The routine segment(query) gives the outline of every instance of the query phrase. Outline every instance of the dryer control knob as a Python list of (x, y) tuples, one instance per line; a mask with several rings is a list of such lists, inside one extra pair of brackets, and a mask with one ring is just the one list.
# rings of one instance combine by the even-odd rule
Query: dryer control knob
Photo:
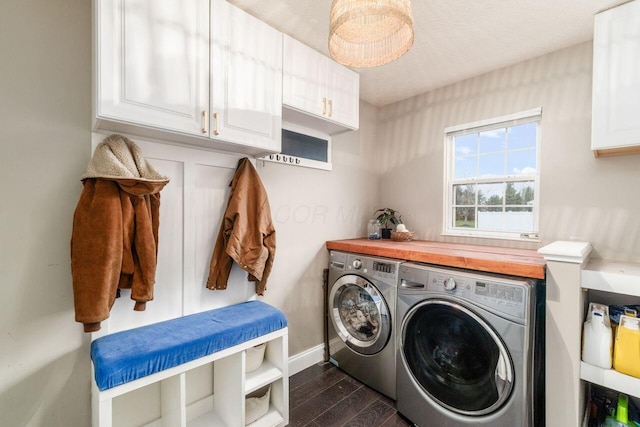
[(445, 278), (444, 284), (445, 290), (446, 290), (450, 291), (455, 289), (456, 287), (456, 283), (454, 279), (452, 278), (447, 278), (446, 280)]
[(362, 264), (361, 260), (357, 259), (355, 259), (352, 264), (355, 269), (357, 270), (361, 268)]

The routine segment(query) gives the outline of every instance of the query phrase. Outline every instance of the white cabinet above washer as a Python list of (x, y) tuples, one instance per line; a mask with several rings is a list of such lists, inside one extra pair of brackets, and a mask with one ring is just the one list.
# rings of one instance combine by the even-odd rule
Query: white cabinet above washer
[(283, 86), (283, 114), (286, 121), (331, 134), (349, 130), (357, 130), (359, 126), (359, 74), (335, 62), (311, 48), (287, 35), (284, 35)]

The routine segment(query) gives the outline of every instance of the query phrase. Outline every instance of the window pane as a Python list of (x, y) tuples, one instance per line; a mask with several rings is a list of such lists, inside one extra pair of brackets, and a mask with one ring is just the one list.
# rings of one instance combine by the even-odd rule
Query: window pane
[(536, 174), (536, 156), (535, 149), (526, 149), (528, 150), (510, 151), (507, 154), (507, 174), (515, 175), (530, 174)]
[(503, 205), (503, 199), (505, 184), (502, 182), (498, 183), (480, 184), (478, 186), (478, 205)]
[(506, 184), (505, 195), (505, 199), (506, 205), (532, 205), (535, 197), (535, 193), (534, 189), (535, 185), (533, 181), (526, 181), (522, 182), (510, 182)]
[(477, 177), (477, 157), (474, 156), (472, 157), (455, 158), (455, 169), (454, 178), (459, 179), (472, 178)]
[(455, 205), (475, 205), (475, 185), (455, 185), (454, 188), (455, 199), (454, 202)]
[(533, 211), (533, 207), (507, 207), (505, 215), (505, 231), (513, 231), (530, 232), (534, 230)]
[(478, 228), (485, 230), (503, 230), (503, 207), (482, 207), (478, 209)]
[(483, 230), (491, 230), (511, 232), (529, 232), (533, 231), (533, 211), (531, 207), (511, 208), (507, 207), (504, 213), (500, 207), (478, 207), (477, 228)]
[(502, 176), (505, 174), (505, 157), (504, 152), (499, 152), (501, 153), (497, 153), (479, 156), (479, 177), (483, 177)]
[(529, 123), (526, 124), (515, 126), (508, 128), (508, 148), (509, 150), (521, 148), (535, 148), (536, 146), (537, 123)]
[(480, 148), (479, 150), (480, 154), (485, 153), (489, 153), (499, 151), (504, 151), (506, 146), (505, 142), (506, 140), (505, 136), (506, 136), (505, 128), (482, 132), (479, 135), (479, 144)]
[(454, 227), (475, 228), (475, 207), (455, 207), (454, 210)]
[(455, 137), (455, 156), (462, 156), (475, 155), (477, 150), (477, 132), (472, 134), (462, 135)]
[(329, 141), (325, 139), (321, 139), (284, 129), (282, 129), (282, 133), (281, 152), (293, 156), (315, 160), (323, 162), (328, 162), (328, 147)]

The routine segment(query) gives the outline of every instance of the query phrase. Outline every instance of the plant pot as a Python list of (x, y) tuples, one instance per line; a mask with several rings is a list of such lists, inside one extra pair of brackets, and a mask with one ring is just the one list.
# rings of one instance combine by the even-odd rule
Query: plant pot
[(383, 228), (382, 227), (381, 232), (382, 239), (389, 239), (391, 238), (391, 234), (392, 228)]

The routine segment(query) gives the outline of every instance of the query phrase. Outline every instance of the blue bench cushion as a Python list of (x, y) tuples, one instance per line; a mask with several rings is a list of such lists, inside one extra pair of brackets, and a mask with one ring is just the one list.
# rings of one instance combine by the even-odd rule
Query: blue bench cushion
[(104, 336), (93, 341), (91, 345), (91, 356), (94, 366), (96, 384), (101, 391), (189, 362), (283, 328), (287, 326), (287, 319), (281, 311), (260, 301), (250, 301), (209, 311), (186, 316)]

